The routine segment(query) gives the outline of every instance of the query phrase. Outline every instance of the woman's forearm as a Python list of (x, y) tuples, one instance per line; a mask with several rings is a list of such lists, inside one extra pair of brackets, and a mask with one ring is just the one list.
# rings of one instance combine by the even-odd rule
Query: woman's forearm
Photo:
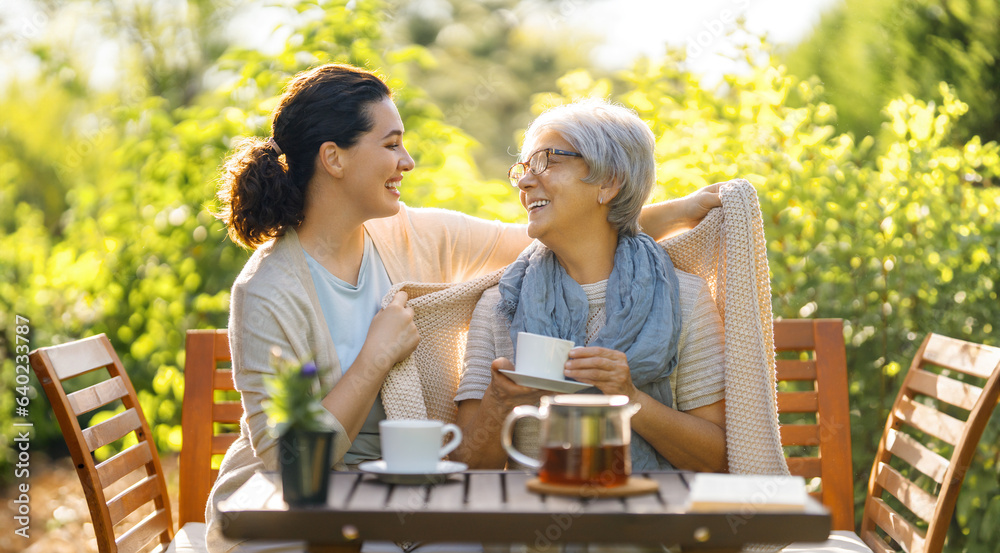
[[(665, 458), (677, 469), (704, 472), (725, 472), (728, 466), (726, 452), (726, 438), (723, 421), (719, 419), (724, 417), (724, 406), (722, 401), (687, 413), (667, 407), (641, 391), (637, 391), (637, 395), (633, 400), (642, 406), (631, 421), (632, 429), (645, 439)], [(708, 420), (692, 413), (699, 412), (714, 420)]]
[(362, 352), (333, 388), (322, 400), (322, 405), (339, 421), (346, 431), (350, 440), (353, 441), (359, 433), (371, 410), (382, 384), (391, 365), (386, 360), (381, 367), (374, 361), (370, 361), (368, 356)]
[(457, 449), (451, 454), (450, 458), (466, 464), (472, 469), (502, 469), (506, 466), (507, 455), (501, 444), (501, 434), (502, 426), (507, 414), (489, 399), (489, 393), (481, 400), (465, 400), (460, 403), (458, 412), (457, 423), (462, 430), (463, 440)]
[(684, 210), (679, 200), (675, 199), (644, 206), (639, 217), (639, 223), (642, 231), (657, 240), (661, 240), (670, 236), (691, 228), (695, 225), (684, 217)]
[(638, 220), (643, 231), (658, 241), (695, 227), (707, 214), (713, 208), (722, 206), (719, 194), (720, 182), (702, 188), (686, 196), (644, 206)]

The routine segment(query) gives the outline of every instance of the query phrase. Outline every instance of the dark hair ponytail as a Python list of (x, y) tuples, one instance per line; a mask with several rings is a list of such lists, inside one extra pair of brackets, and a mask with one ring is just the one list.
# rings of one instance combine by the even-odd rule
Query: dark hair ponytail
[(369, 109), (371, 104), (392, 96), (382, 79), (371, 72), (348, 65), (328, 64), (297, 74), (288, 84), (273, 115), (272, 124), (272, 139), (279, 149), (275, 149), (267, 139), (249, 138), (241, 141), (225, 162), (218, 193), (223, 206), (218, 216), (226, 223), (230, 238), (241, 245), (253, 249), (303, 222), (307, 186), (314, 173), (316, 155), (324, 142), (333, 142), (344, 149), (353, 146), (361, 135), (371, 130), (374, 124)]

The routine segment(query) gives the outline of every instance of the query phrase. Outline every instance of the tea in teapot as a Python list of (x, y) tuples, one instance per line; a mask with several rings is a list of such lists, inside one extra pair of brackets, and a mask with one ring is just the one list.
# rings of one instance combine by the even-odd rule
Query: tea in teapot
[[(517, 406), (505, 421), (502, 431), (503, 446), (511, 457), (522, 464), (539, 470), (539, 480), (545, 483), (568, 485), (593, 485), (605, 487), (619, 486), (626, 483), (631, 472), (630, 443), (630, 419), (639, 409), (638, 405), (630, 404), (625, 395), (599, 395), (581, 394), (548, 396), (542, 398), (539, 406)], [(526, 417), (536, 418), (541, 421), (539, 438), (541, 459), (534, 459), (517, 450), (513, 445), (513, 431), (516, 421)]]

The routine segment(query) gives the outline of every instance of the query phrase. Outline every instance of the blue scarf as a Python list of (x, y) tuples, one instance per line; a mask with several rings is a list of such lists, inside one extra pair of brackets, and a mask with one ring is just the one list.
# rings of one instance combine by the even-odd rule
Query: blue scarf
[[(666, 406), (672, 406), (672, 394), (668, 377), (677, 365), (681, 318), (678, 281), (670, 256), (648, 235), (640, 234), (634, 237), (620, 235), (606, 294), (606, 322), (590, 345), (625, 352), (635, 386)], [(589, 305), (583, 288), (570, 277), (550, 250), (536, 241), (522, 252), (514, 263), (508, 267), (499, 283), (501, 298), (495, 310), (507, 321), (515, 353), (518, 332), (528, 332), (572, 340), (578, 347), (585, 344)], [(633, 471), (673, 468), (646, 440), (633, 432), (631, 447)]]

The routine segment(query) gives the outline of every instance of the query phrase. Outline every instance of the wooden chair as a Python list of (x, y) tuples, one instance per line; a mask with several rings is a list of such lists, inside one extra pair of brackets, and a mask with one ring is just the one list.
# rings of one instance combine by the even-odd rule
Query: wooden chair
[[(774, 322), (774, 341), (776, 350), (779, 354), (776, 367), (778, 382), (807, 382), (805, 391), (779, 391), (777, 397), (779, 414), (814, 414), (815, 424), (781, 424), (782, 446), (804, 446), (818, 449), (817, 456), (791, 456), (787, 457), (790, 473), (808, 479), (819, 478), (821, 489), (814, 496), (831, 510), (832, 530), (854, 530), (854, 492), (845, 350), (842, 319), (820, 319), (816, 320), (780, 320)], [(808, 360), (782, 358), (781, 352), (808, 352)]]
[[(158, 454), (136, 393), (119, 359), (106, 336), (100, 335), (57, 346), (40, 348), (30, 353), (30, 363), (41, 383), (61, 428), (86, 496), (100, 553), (131, 553), (144, 550), (157, 542), (161, 548), (169, 545), (168, 551), (206, 551), (204, 524), (183, 526), (175, 537), (166, 483)], [(81, 425), (80, 417), (120, 399), (125, 411), (87, 428)], [(96, 463), (93, 452), (134, 432), (137, 443), (101, 463)], [(94, 372), (105, 368), (109, 377), (81, 390), (67, 394), (63, 384), (65, 380)], [(109, 489), (124, 478), (138, 476), (139, 480), (111, 498)], [(142, 515), (129, 516), (151, 503), (153, 512), (136, 523), (130, 520)]]
[[(903, 382), (885, 426), (871, 473), (860, 531), (861, 537), (875, 553), (894, 551), (889, 542), (894, 542), (909, 553), (938, 552), (942, 550), (947, 531), (964, 477), (982, 434), (1000, 395), (1000, 349), (950, 338), (932, 333), (927, 336), (917, 353)], [(900, 513), (889, 502), (904, 506), (909, 513)], [(981, 388), (973, 383), (985, 380)], [(883, 492), (888, 492), (894, 499), (886, 498)], [(926, 530), (919, 529), (926, 522)]]
[(228, 364), (231, 360), (227, 329), (213, 330), (189, 330), (186, 337), (185, 376), (185, 388), (182, 415), (182, 445), (180, 457), (180, 491), (179, 518), (182, 524), (189, 522), (204, 522), (206, 503), (219, 471), (213, 468), (213, 459), (224, 454), (238, 436), (238, 428), (232, 433), (219, 424), (238, 425), (243, 412), (242, 404), (238, 401), (216, 400), (216, 391), (235, 391), (231, 370), (227, 368), (220, 369), (219, 364)]

